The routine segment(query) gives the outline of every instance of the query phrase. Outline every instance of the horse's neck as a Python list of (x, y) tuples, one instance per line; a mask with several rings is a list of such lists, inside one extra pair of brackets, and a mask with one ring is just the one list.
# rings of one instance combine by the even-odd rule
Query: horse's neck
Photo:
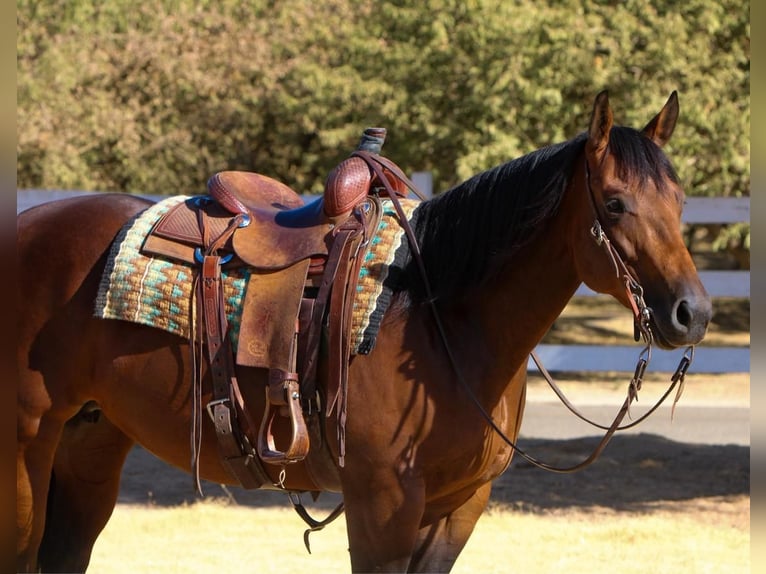
[(563, 226), (564, 222), (555, 222), (555, 218), (550, 227), (536, 239), (516, 254), (500, 273), (473, 298), (476, 315), (485, 334), (484, 342), (489, 348), (489, 355), (495, 358), (494, 377), (500, 386), (526, 365), (528, 356), (552, 325), (576, 290), (580, 282), (571, 253), (571, 246), (563, 238), (567, 235), (557, 226)]

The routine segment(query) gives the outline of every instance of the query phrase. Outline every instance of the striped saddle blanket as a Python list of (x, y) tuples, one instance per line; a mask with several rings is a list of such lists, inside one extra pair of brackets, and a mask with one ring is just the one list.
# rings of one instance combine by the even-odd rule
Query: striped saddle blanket
[[(191, 266), (172, 260), (143, 254), (140, 249), (147, 235), (157, 221), (174, 206), (191, 198), (187, 196), (174, 196), (154, 204), (123, 227), (113, 243), (99, 288), (94, 314), (99, 318), (129, 321), (161, 329), (185, 338), (190, 338), (193, 311), (191, 301), (193, 279), (196, 272)], [(351, 351), (355, 354), (367, 354), (373, 349), (383, 316), (390, 303), (395, 286), (409, 258), (409, 247), (397, 214), (390, 199), (382, 200), (383, 216), (362, 264), (354, 302), (351, 331)], [(222, 270), (226, 314), (229, 322), (229, 332), (235, 353), (238, 346), (240, 319), (250, 271), (246, 266)], [(399, 200), (405, 212), (410, 219), (420, 202), (414, 200)]]

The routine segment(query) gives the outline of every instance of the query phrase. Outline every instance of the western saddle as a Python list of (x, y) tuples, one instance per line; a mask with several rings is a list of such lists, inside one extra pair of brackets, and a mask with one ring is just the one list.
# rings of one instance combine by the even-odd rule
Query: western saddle
[[(205, 357), (210, 370), (213, 388), (206, 410), (214, 422), (221, 456), (228, 469), (246, 489), (273, 485), (262, 463), (281, 466), (304, 459), (310, 447), (305, 415), (321, 407), (316, 381), (320, 342), (326, 343), (328, 372), (323, 411), (326, 416), (335, 412), (338, 423), (339, 465), (344, 465), (347, 367), (350, 359), (349, 331), (358, 275), (368, 242), (381, 220), (380, 196), (390, 196), (405, 226), (406, 222), (397, 199), (416, 189), (396, 165), (378, 154), (386, 136), (383, 128), (366, 128), (358, 148), (328, 175), (323, 196), (306, 204), (290, 187), (258, 173), (226, 171), (213, 175), (207, 183), (208, 194), (182, 202), (166, 213), (155, 225), (141, 248), (146, 254), (164, 256), (190, 264), (196, 269), (194, 290), (196, 322), (191, 346)], [(242, 308), (238, 348), (234, 357), (224, 306), (221, 271), (244, 266), (250, 270)], [(268, 369), (265, 412), (257, 425), (243, 401), (234, 365)], [(201, 382), (195, 372), (192, 469), (199, 489), (198, 458), (202, 419)], [(286, 449), (277, 448), (274, 431), (276, 417), (287, 417), (291, 431)], [(258, 436), (254, 449), (247, 436)]]

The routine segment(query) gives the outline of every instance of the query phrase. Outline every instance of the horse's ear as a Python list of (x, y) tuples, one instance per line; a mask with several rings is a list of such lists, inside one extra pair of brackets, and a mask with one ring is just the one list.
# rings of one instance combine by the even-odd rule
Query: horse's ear
[(675, 89), (662, 109), (646, 126), (641, 133), (652, 140), (660, 147), (664, 146), (670, 138), (674, 130), (679, 114), (679, 107), (677, 93)]
[(596, 165), (600, 163), (605, 153), (609, 143), (610, 131), (613, 124), (613, 115), (609, 103), (607, 90), (603, 90), (596, 97), (593, 108), (586, 147), (586, 151), (593, 164)]

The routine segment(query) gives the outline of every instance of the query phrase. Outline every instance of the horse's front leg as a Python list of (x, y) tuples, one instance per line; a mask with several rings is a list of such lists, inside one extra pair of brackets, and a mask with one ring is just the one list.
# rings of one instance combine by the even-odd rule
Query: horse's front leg
[(425, 490), (422, 480), (415, 478), (405, 478), (390, 470), (373, 470), (371, 474), (367, 468), (361, 473), (354, 471), (352, 462), (343, 472), (342, 480), (352, 572), (406, 572), (416, 545), (424, 508)]
[(420, 531), (416, 550), (409, 566), (408, 572), (450, 572), (472, 533), (476, 524), (486, 507), (490, 496), (491, 482), (487, 482), (476, 490), (472, 496), (460, 506), (445, 516), (433, 523), (423, 527)]

